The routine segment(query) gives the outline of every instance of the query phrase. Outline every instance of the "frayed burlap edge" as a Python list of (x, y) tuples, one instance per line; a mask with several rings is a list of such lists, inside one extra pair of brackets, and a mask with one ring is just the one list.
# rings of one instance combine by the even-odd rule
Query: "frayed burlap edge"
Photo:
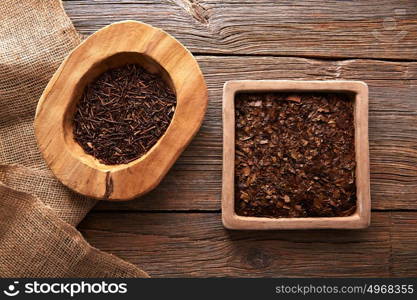
[(58, 217), (54, 210), (45, 206), (42, 201), (26, 193), (16, 191), (0, 184), (0, 226), (1, 230), (0, 235), (1, 242), (0, 253), (0, 277), (40, 277), (44, 278), (55, 277), (67, 278), (71, 277), (91, 278), (114, 277), (149, 277), (146, 273), (133, 265), (90, 246), (76, 229), (63, 221)]

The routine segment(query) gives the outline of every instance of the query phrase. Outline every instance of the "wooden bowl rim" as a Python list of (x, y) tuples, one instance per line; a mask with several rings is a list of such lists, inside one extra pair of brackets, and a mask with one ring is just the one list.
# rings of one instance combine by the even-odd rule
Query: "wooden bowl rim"
[[(368, 227), (370, 223), (371, 208), (370, 185), (368, 127), (368, 87), (365, 82), (349, 80), (263, 80), (234, 80), (225, 82), (223, 92), (223, 169), (222, 192), (222, 223), (228, 229), (251, 230), (324, 229), (330, 228), (337, 229), (360, 229)], [(235, 211), (234, 184), (235, 132), (235, 113), (234, 102), (236, 93), (241, 92), (267, 92), (265, 91), (288, 92), (345, 92), (354, 94), (355, 158), (357, 165), (356, 169), (357, 209), (353, 215), (341, 217), (276, 218), (244, 216), (237, 215)]]

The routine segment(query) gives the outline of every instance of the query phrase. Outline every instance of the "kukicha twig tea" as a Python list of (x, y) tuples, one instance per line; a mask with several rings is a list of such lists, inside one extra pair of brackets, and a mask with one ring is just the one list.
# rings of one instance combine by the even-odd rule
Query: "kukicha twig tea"
[(355, 158), (353, 111), (353, 103), (348, 95), (333, 93), (315, 93), (297, 94), (275, 93), (241, 93), (236, 96), (236, 108), (235, 205), (236, 214), (246, 216), (271, 217), (331, 217), (352, 215), (356, 209)]
[(87, 153), (97, 158), (100, 162), (110, 165), (128, 163), (141, 157), (154, 146), (166, 131), (174, 115), (176, 104), (176, 97), (174, 92), (160, 76), (150, 73), (140, 66), (135, 64), (131, 64), (106, 71), (86, 87), (76, 109), (73, 120), (73, 130), (74, 138)]

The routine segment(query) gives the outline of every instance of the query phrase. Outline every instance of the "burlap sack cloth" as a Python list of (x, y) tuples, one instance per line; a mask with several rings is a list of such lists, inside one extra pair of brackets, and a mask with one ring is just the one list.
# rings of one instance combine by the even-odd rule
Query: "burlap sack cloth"
[(146, 277), (147, 274), (133, 265), (91, 247), (73, 226), (77, 225), (94, 205), (96, 201), (73, 193), (56, 180), (45, 164), (38, 150), (34, 136), (33, 121), (37, 102), (48, 81), (63, 59), (81, 40), (71, 22), (65, 13), (60, 0), (0, 0), (0, 277)]

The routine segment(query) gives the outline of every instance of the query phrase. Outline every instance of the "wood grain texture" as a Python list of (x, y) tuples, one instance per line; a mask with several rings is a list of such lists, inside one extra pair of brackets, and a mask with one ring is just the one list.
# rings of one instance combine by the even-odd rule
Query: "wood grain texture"
[[(368, 86), (362, 81), (331, 80), (321, 81), (275, 80), (232, 80), (225, 83), (223, 91), (222, 107), (223, 123), (223, 163), (222, 186), (222, 221), (224, 226), (229, 229), (246, 230), (268, 230), (303, 229), (362, 229), (368, 227), (370, 222), (371, 204), (370, 192), (368, 126)], [(242, 92), (276, 92), (291, 91), (295, 93), (312, 92), (348, 92), (354, 95), (352, 100), (354, 107), (353, 113), (354, 125), (355, 167), (356, 189), (356, 210), (352, 215), (340, 217), (273, 218), (252, 216), (246, 216), (235, 214), (235, 131), (236, 123), (235, 94)]]
[[(207, 89), (203, 75), (195, 59), (187, 49), (171, 36), (159, 29), (140, 22), (127, 21), (115, 23), (96, 32), (74, 49), (64, 60), (46, 87), (38, 103), (34, 124), (36, 137), (39, 148), (50, 169), (61, 182), (78, 193), (94, 198), (110, 200), (127, 200), (145, 194), (156, 187), (200, 128), (207, 106)], [(107, 165), (85, 152), (74, 138), (73, 131), (73, 117), (76, 107), (85, 87), (102, 73), (108, 70), (126, 65), (127, 64), (139, 64), (149, 72), (159, 75), (175, 91), (176, 99), (175, 113), (167, 129), (155, 144), (141, 157), (126, 164), (114, 165)]]
[(222, 227), (220, 213), (110, 213), (96, 212), (88, 215), (79, 227), (83, 234), (92, 245), (118, 256), (141, 267), (153, 277), (186, 277), (235, 276), (241, 277), (322, 276), (353, 276), (366, 277), (417, 276), (417, 250), (415, 242), (417, 238), (417, 213), (389, 212), (373, 212), (371, 227), (361, 231), (343, 230), (288, 231), (228, 231)]
[(344, 230), (256, 232), (228, 231), (222, 227), (220, 213), (222, 146), (221, 105), (223, 83), (229, 80), (260, 79), (348, 79), (365, 81), (369, 87), (369, 125), (372, 208), (379, 210), (417, 210), (417, 62), (411, 62), (417, 60), (417, 8), (413, 0), (329, 1), (284, 1), (260, 0), (245, 2), (238, 0), (218, 1), (212, 0), (202, 1), (180, 0), (153, 1), (65, 0), (63, 6), (81, 34), (87, 35), (113, 22), (128, 19), (139, 20), (164, 29), (179, 40), (197, 56), (209, 88), (209, 105), (205, 120), (199, 133), (158, 187), (153, 191), (139, 199), (119, 203), (101, 202), (79, 226), (83, 234), (92, 245), (141, 266), (154, 277), (213, 276), (271, 277), (288, 276), (357, 276), (366, 277), (417, 276), (417, 212), (373, 211), (370, 228), (359, 231)]
[(415, 212), (406, 212), (402, 213), (391, 213), (391, 220), (392, 254), (392, 272), (394, 276), (398, 276), (407, 277), (416, 276), (417, 272), (417, 218)]
[(245, 2), (238, 0), (218, 1), (214, 0), (200, 1), (183, 0), (159, 1), (146, 0), (138, 1), (106, 1), (88, 0), (72, 1), (66, 0), (64, 4), (65, 9), (79, 31), (84, 34), (89, 34), (112, 22), (129, 19), (141, 21), (162, 28), (180, 40), (194, 53), (246, 54), (327, 57), (417, 59), (417, 8), (414, 0), (350, 1), (322, 0), (284, 1), (260, 0)]
[(145, 201), (139, 199), (117, 204), (100, 203), (96, 209), (101, 210), (198, 210), (219, 210), (221, 194), (222, 136), (221, 115), (222, 87), (226, 80), (259, 79), (348, 79), (365, 81), (369, 87), (369, 125), (372, 208), (377, 209), (417, 209), (417, 62), (389, 62), (374, 60), (338, 60), (334, 61), (298, 58), (198, 56), (197, 59), (203, 71), (209, 90), (209, 105), (203, 125), (198, 135), (184, 152), (168, 175), (154, 191), (144, 197)]

